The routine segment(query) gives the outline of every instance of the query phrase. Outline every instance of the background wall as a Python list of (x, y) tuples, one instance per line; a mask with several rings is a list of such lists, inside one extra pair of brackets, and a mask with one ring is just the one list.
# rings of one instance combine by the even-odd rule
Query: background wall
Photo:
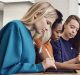
[(79, 14), (79, 4), (78, 6), (79, 1), (77, 0), (69, 0), (69, 15), (73, 14), (78, 16)]
[(35, 0), (36, 2), (39, 1), (46, 1), (51, 3), (54, 7), (62, 12), (63, 16), (63, 23), (65, 21), (68, 16), (72, 14), (77, 15), (79, 15), (78, 12), (79, 9), (78, 4), (79, 1), (77, 0)]
[(3, 11), (0, 11), (0, 30), (2, 28), (3, 22)]
[(19, 2), (21, 3), (17, 2), (18, 3), (13, 2), (15, 3), (8, 3), (4, 4), (4, 13), (3, 22), (4, 26), (8, 21), (15, 19), (21, 19), (23, 17), (21, 16), (25, 16), (24, 15), (29, 8), (32, 4), (31, 2)]
[[(64, 16), (63, 19), (64, 19), (64, 21), (69, 14), (69, 10), (68, 12), (69, 8), (69, 0), (43, 0), (49, 2), (57, 9), (61, 11)], [(36, 2), (39, 1), (44, 1), (42, 0), (36, 0)], [(64, 7), (64, 5), (65, 5), (65, 6)]]
[[(26, 1), (16, 2), (9, 2), (1, 4), (0, 5), (0, 10), (1, 8), (0, 13), (0, 27), (4, 26), (8, 21), (15, 19), (20, 19), (26, 12), (33, 3), (32, 4), (29, 0), (28, 2), (25, 0)], [(78, 0), (35, 0), (34, 2), (42, 1), (46, 1), (51, 3), (54, 7), (62, 12), (63, 16), (63, 23), (65, 21), (68, 16), (74, 14), (75, 15), (79, 15), (79, 11)]]

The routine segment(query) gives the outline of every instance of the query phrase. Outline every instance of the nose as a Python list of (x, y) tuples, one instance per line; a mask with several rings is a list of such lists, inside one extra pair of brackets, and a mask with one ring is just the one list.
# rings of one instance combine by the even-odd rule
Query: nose
[(77, 33), (76, 29), (75, 31), (74, 29), (72, 32), (72, 35), (76, 35)]
[(48, 30), (50, 27), (50, 25), (44, 25), (42, 29), (44, 31), (48, 31)]
[(75, 33), (74, 29), (72, 32), (73, 33)]
[(77, 30), (73, 30), (72, 32), (73, 34), (78, 32), (75, 31)]
[(42, 31), (47, 31), (48, 29), (47, 28), (43, 28)]
[(58, 37), (62, 36), (61, 35), (61, 33), (58, 33)]
[(50, 25), (52, 24), (51, 21), (49, 21), (48, 19), (47, 24), (51, 24)]

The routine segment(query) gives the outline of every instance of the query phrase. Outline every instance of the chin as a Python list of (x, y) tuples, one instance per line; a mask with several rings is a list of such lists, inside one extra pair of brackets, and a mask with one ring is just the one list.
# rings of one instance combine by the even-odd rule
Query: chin
[(58, 40), (59, 40), (59, 38), (55, 39)]
[(75, 37), (76, 36), (72, 36), (70, 37), (68, 38), (70, 39)]

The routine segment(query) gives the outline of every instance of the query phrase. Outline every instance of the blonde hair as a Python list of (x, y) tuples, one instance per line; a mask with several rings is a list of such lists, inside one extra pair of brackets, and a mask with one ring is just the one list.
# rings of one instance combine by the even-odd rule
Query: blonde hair
[[(55, 9), (54, 8), (50, 3), (46, 2), (38, 2), (32, 5), (32, 6), (24, 16), (22, 19), (22, 21), (28, 24), (34, 24), (35, 20), (36, 21), (43, 16), (48, 13), (48, 9), (52, 8), (54, 11), (55, 13)], [(33, 18), (36, 13), (38, 14), (36, 15), (39, 15), (37, 19), (35, 19)]]

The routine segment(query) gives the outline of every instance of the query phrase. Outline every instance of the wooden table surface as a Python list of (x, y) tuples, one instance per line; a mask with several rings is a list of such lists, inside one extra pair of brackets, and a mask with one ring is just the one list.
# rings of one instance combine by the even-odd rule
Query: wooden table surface
[(60, 73), (62, 74), (58, 73), (59, 74), (55, 73), (32, 73), (20, 74), (14, 74), (17, 75), (80, 75), (80, 70), (77, 70), (77, 73)]

